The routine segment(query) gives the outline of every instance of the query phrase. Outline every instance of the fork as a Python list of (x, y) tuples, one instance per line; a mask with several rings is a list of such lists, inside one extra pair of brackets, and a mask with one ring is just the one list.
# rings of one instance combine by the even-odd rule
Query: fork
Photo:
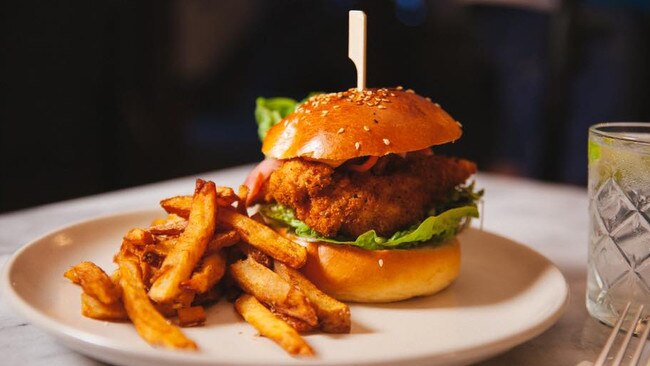
[[(616, 323), (598, 357), (592, 366), (603, 366), (619, 332), (620, 329), (631, 307), (631, 302), (628, 302)], [(619, 366), (627, 350), (630, 341), (634, 333), (635, 327), (639, 324), (644, 309), (644, 305), (640, 305), (624, 338), (611, 364), (613, 366)], [(646, 342), (647, 337), (650, 332), (650, 324), (646, 324), (645, 328), (634, 351), (631, 361), (628, 365), (633, 366), (637, 365)]]

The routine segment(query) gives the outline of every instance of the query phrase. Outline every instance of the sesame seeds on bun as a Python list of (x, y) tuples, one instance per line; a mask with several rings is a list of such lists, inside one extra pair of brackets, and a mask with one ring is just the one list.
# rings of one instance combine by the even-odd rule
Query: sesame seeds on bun
[(457, 140), (462, 134), (460, 125), (436, 103), (427, 98), (418, 95), (410, 89), (396, 88), (386, 88), (358, 90), (353, 88), (343, 92), (322, 94), (311, 97), (294, 112), (270, 129), (263, 143), (262, 152), (268, 157), (279, 159), (287, 159), (299, 157), (317, 160), (345, 160), (363, 156), (382, 156), (392, 153), (402, 153), (414, 151)]

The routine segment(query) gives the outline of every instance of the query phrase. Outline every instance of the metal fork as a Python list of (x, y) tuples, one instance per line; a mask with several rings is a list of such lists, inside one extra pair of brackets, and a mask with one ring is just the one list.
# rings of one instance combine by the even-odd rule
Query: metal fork
[[(616, 323), (597, 359), (596, 360), (593, 365), (596, 366), (603, 366), (612, 347), (616, 337), (631, 307), (631, 302), (628, 302)], [(639, 323), (644, 309), (644, 305), (640, 305), (624, 338), (622, 343), (619, 348), (614, 359), (611, 364), (613, 366), (619, 366), (625, 354), (636, 327)], [(637, 365), (646, 342), (647, 337), (650, 332), (650, 324), (646, 324), (645, 328), (634, 351), (631, 361), (628, 365), (633, 366)]]

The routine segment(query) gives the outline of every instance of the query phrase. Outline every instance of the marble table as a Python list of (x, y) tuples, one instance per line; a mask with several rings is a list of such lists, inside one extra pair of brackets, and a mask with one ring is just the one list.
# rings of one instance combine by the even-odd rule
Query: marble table
[[(481, 365), (574, 365), (584, 360), (594, 360), (600, 347), (606, 339), (610, 329), (589, 317), (584, 306), (587, 244), (587, 203), (586, 190), (581, 188), (485, 174), (478, 174), (478, 185), (486, 188), (483, 228), (530, 246), (550, 259), (560, 268), (570, 285), (570, 300), (566, 312), (558, 322), (543, 334), (492, 359), (482, 362)], [(116, 212), (156, 207), (161, 198), (191, 191), (195, 177), (187, 177), (138, 187), (46, 205), (0, 215), (0, 265), (4, 264), (19, 247), (44, 233), (76, 221)], [(0, 365), (37, 365), (58, 366), (97, 365), (101, 363), (65, 348), (40, 330), (19, 317), (2, 301), (0, 301)], [(252, 166), (240, 167), (202, 174), (199, 177), (213, 180), (220, 185), (238, 186)], [(649, 358), (646, 352), (643, 360)]]

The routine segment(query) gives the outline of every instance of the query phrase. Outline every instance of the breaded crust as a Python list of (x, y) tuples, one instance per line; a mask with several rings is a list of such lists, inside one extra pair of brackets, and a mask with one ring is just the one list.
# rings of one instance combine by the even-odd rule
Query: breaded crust
[(294, 209), (298, 218), (322, 235), (329, 237), (338, 236), (355, 237), (373, 228), (381, 236), (390, 236), (396, 231), (405, 229), (414, 223), (424, 218), (428, 210), (438, 202), (444, 199), (453, 188), (465, 182), (476, 170), (476, 164), (467, 160), (433, 155), (429, 156), (410, 154), (406, 158), (390, 155), (382, 157), (372, 170), (362, 173), (350, 171), (344, 167), (333, 168), (325, 164), (301, 159), (286, 160), (269, 178), (262, 189), (264, 202), (277, 202)]

